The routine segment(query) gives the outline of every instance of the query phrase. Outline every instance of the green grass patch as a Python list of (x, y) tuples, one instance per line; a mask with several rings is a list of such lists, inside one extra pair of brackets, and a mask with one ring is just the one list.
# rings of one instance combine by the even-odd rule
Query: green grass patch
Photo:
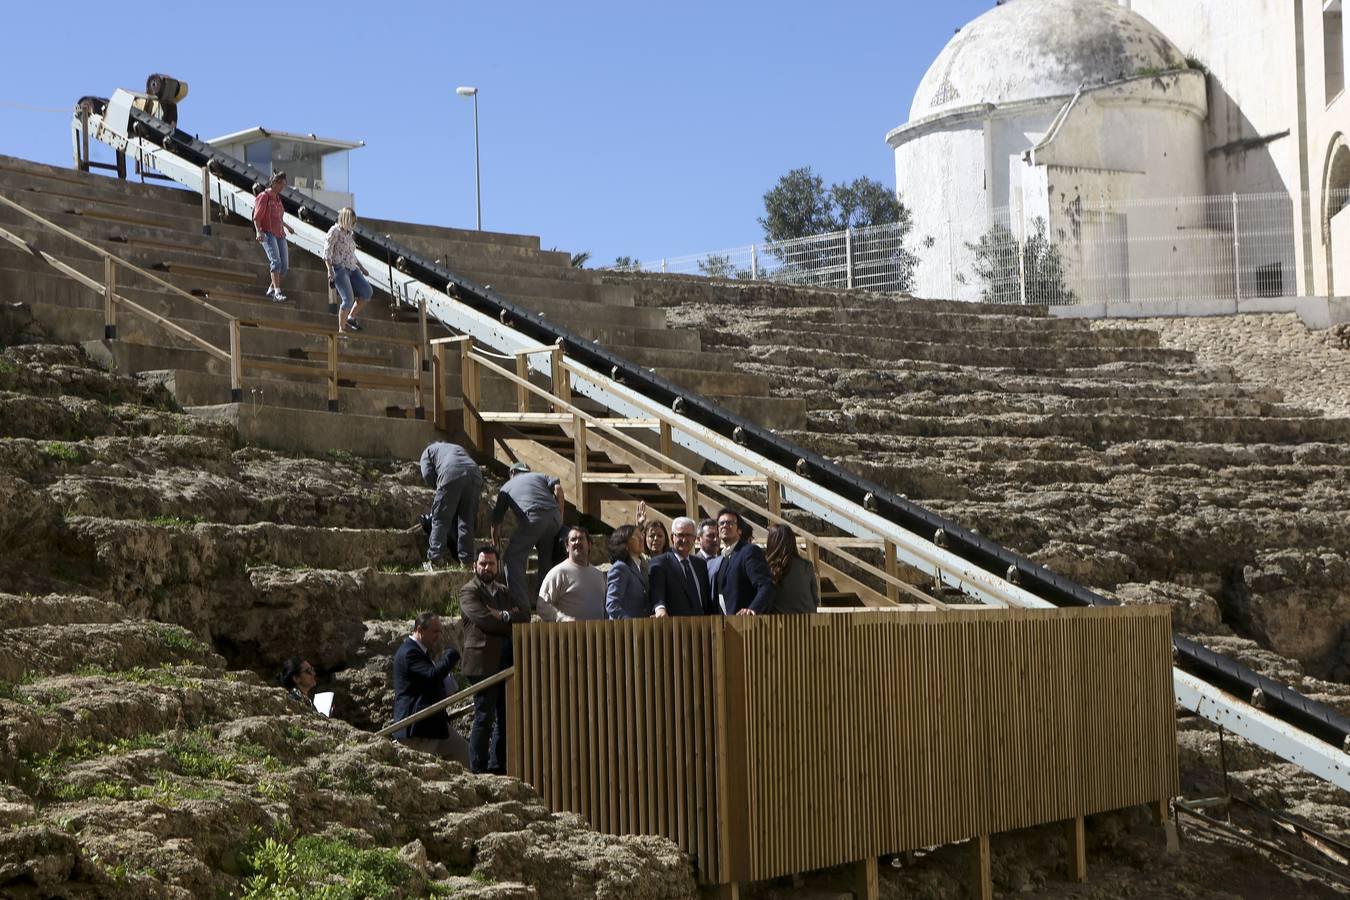
[(154, 628), (162, 645), (167, 648), (184, 652), (197, 654), (205, 652), (209, 649), (205, 643), (189, 631), (179, 626), (157, 623)]
[(0, 375), (7, 375), (16, 373), (19, 369), (14, 362), (4, 357), (0, 357)]
[(243, 900), (360, 900), (401, 896), (414, 877), (412, 869), (399, 858), (396, 850), (385, 848), (362, 849), (344, 839), (305, 834), (289, 844), (270, 837), (255, 846), (245, 857), (249, 875), (243, 886)]
[(53, 459), (66, 462), (77, 462), (81, 460), (81, 455), (77, 447), (71, 443), (59, 441), (41, 441), (38, 446), (40, 451), (46, 456)]
[(160, 527), (167, 527), (183, 529), (188, 529), (198, 524), (203, 520), (199, 517), (193, 516), (186, 517), (172, 516), (157, 516), (144, 520), (148, 523)]

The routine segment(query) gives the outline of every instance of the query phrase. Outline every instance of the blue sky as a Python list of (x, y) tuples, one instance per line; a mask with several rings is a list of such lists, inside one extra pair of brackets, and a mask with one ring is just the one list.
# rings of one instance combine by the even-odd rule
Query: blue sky
[(470, 228), (474, 225), (472, 102), (454, 95), (456, 85), (479, 86), (484, 228), (540, 235), (545, 248), (592, 251), (594, 266), (624, 253), (644, 260), (720, 249), (759, 241), (763, 194), (787, 169), (809, 164), (831, 182), (866, 175), (894, 187), (892, 156), (883, 135), (906, 119), (914, 89), (930, 62), (959, 26), (994, 5), (992, 0), (871, 3), (520, 3), (229, 3), (229, 27), (210, 14), (221, 4), (113, 5), (80, 2), (7, 4), (7, 48), (0, 60), (0, 153), (69, 166), (68, 115), (16, 106), (68, 109), (81, 94), (109, 95), (115, 87), (142, 88), (149, 72), (163, 71), (190, 82), (179, 125), (205, 139), (255, 125), (367, 141), (350, 158), (359, 214)]

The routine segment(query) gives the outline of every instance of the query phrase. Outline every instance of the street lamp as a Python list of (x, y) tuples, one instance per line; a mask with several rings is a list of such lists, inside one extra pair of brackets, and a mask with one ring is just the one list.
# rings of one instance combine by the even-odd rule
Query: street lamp
[(481, 206), (481, 190), (478, 124), (478, 88), (469, 86), (461, 86), (456, 88), (456, 92), (460, 97), (473, 97), (474, 109), (475, 168), (475, 183), (477, 206), (477, 230), (482, 230)]

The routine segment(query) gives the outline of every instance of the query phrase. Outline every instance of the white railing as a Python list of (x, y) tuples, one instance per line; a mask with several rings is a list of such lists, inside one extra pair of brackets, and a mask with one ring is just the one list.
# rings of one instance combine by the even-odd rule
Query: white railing
[[(616, 270), (659, 272), (913, 294), (920, 297), (1038, 305), (1278, 297), (1310, 292), (1299, 278), (1296, 248), (1303, 197), (1281, 192), (1063, 204), (1047, 218), (1015, 207), (949, 212), (938, 220), (853, 229), (786, 241), (753, 244), (713, 252), (647, 261)], [(1349, 198), (1342, 197), (1330, 209), (1345, 207)]]

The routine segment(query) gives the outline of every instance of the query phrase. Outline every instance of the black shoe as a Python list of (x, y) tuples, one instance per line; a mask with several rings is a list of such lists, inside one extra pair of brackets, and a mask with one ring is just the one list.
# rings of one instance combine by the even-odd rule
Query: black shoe
[(349, 318), (346, 323), (349, 330), (361, 332), (363, 329), (357, 320)]
[(487, 770), (487, 774), (495, 775), (500, 776), (507, 776), (507, 770), (503, 767), (498, 767), (496, 768), (490, 768)]

